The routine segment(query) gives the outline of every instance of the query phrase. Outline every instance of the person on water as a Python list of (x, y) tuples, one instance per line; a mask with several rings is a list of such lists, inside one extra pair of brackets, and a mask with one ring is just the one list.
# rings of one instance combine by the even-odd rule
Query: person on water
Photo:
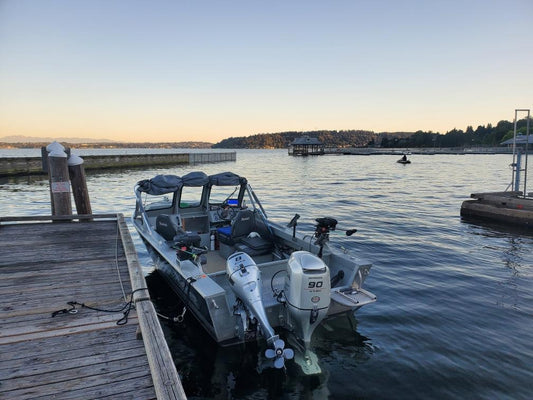
[(402, 158), (402, 161), (407, 161), (407, 158), (405, 153)]

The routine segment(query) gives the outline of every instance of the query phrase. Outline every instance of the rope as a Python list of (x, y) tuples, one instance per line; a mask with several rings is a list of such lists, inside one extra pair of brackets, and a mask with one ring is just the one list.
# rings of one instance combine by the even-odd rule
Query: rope
[[(86, 304), (75, 301), (71, 301), (66, 303), (72, 308), (68, 309), (63, 309), (55, 311), (52, 313), (51, 317), (54, 317), (58, 315), (64, 313), (75, 314), (79, 311), (75, 307), (78, 306), (95, 311), (111, 313), (115, 313), (122, 312), (124, 316), (118, 320), (116, 324), (119, 325), (123, 325), (127, 324), (130, 311), (134, 307), (134, 303), (133, 296), (135, 292), (143, 290), (149, 290), (146, 288), (138, 288), (130, 293), (130, 300), (125, 303), (120, 309), (105, 309), (86, 305)], [(142, 298), (135, 301), (135, 302), (140, 301), (149, 300), (149, 298)]]
[(185, 313), (186, 313), (187, 309), (188, 308), (184, 307), (182, 312), (180, 315), (173, 317), (167, 316), (162, 314), (158, 312), (156, 312), (157, 316), (165, 320), (170, 321), (176, 323), (176, 322), (180, 323), (183, 322)]

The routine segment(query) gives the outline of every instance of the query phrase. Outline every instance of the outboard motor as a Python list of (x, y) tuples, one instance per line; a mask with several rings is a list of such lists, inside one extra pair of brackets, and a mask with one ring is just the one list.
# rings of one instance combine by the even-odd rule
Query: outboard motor
[(313, 332), (327, 314), (330, 303), (330, 276), (329, 269), (323, 261), (318, 257), (306, 251), (298, 251), (293, 252), (288, 262), (288, 267), (284, 291), (285, 298), (291, 325), (297, 337), (303, 340), (306, 348), (309, 346)]
[(321, 373), (317, 355), (309, 349), (311, 337), (315, 329), (327, 314), (330, 303), (330, 276), (329, 269), (320, 258), (306, 251), (296, 251), (291, 254), (288, 264), (284, 290), (284, 302), (287, 308), (287, 325), (294, 333), (295, 338), (300, 340), (291, 340), (291, 344), (301, 350), (295, 353), (295, 361), (306, 375), (312, 375)]
[(285, 343), (275, 333), (266, 316), (261, 296), (261, 289), (260, 272), (256, 264), (250, 256), (243, 252), (236, 252), (227, 259), (226, 270), (231, 287), (236, 296), (241, 300), (250, 314), (250, 319), (254, 318), (258, 321), (261, 330), (271, 348), (267, 349), (265, 353), (266, 357), (274, 360), (274, 366), (277, 368), (282, 368), (286, 359), (290, 359), (294, 357), (294, 353), (292, 349), (284, 349)]

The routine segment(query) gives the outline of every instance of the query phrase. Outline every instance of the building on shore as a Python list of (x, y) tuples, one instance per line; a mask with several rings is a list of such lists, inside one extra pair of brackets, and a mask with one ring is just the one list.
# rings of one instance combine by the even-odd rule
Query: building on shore
[(528, 151), (533, 149), (533, 136), (527, 135), (517, 135), (516, 138), (512, 138), (505, 141), (500, 144), (504, 145), (510, 148), (512, 148), (513, 144), (518, 147), (525, 149), (526, 147), (526, 142)]
[(295, 139), (289, 146), (288, 153), (293, 156), (322, 155), (325, 153), (325, 146), (321, 141), (314, 137), (310, 137), (306, 135)]

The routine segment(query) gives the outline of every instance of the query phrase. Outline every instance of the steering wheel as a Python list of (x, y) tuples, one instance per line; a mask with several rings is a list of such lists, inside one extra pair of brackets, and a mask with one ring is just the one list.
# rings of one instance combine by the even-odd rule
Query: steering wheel
[(227, 220), (232, 220), (236, 215), (236, 209), (233, 207), (228, 206), (227, 204), (223, 203), (217, 210), (217, 214), (220, 219)]

